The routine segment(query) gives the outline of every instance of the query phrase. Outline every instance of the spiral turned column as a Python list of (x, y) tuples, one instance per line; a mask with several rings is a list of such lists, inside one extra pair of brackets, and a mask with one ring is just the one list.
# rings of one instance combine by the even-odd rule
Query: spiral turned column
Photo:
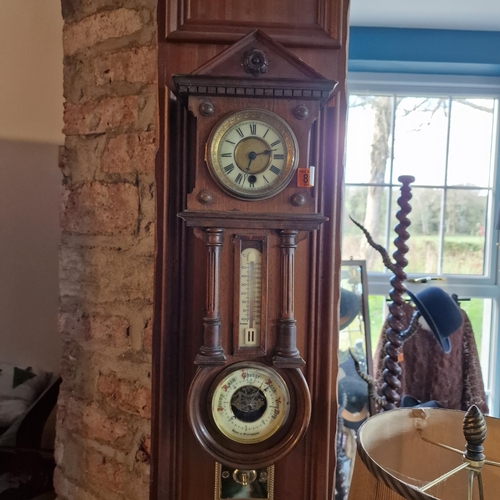
[(393, 288), (389, 293), (391, 300), (389, 305), (388, 328), (386, 332), (387, 343), (385, 345), (385, 352), (383, 378), (382, 393), (386, 400), (386, 404), (383, 409), (388, 410), (398, 407), (400, 402), (401, 383), (400, 378), (402, 369), (399, 365), (399, 357), (403, 343), (400, 334), (405, 328), (402, 322), (404, 301), (402, 297), (406, 290), (404, 283), (407, 276), (403, 269), (409, 264), (405, 256), (409, 249), (406, 243), (410, 236), (407, 230), (411, 223), (407, 216), (412, 211), (409, 202), (412, 198), (410, 184), (416, 179), (412, 176), (401, 176), (397, 179), (402, 183), (401, 194), (397, 201), (400, 208), (396, 215), (399, 222), (394, 229), (397, 235), (394, 241), (396, 249), (393, 255), (395, 262), (393, 269), (394, 276), (389, 280)]

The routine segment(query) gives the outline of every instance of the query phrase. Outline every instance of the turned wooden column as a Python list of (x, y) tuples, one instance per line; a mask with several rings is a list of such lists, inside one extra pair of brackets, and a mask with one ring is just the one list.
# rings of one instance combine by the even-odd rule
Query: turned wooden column
[(273, 362), (276, 367), (283, 368), (298, 368), (305, 365), (305, 361), (301, 357), (296, 345), (296, 320), (294, 316), (294, 278), (295, 250), (297, 246), (296, 238), (298, 234), (298, 230), (287, 230), (280, 230), (281, 266), (281, 299), (280, 316), (278, 320), (278, 332)]
[(204, 232), (204, 238), (207, 249), (206, 303), (206, 309), (207, 313), (203, 320), (203, 343), (195, 360), (195, 364), (202, 365), (222, 365), (226, 363), (226, 357), (223, 349), (221, 345), (220, 330), (221, 326), (220, 309), (220, 255), (223, 243), (224, 229), (220, 228), (207, 228)]

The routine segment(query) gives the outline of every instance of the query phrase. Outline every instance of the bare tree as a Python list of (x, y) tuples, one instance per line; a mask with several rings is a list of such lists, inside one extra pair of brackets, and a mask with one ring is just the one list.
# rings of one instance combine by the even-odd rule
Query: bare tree
[[(374, 116), (374, 123), (370, 156), (370, 174), (368, 182), (365, 211), (363, 225), (371, 234), (380, 239), (380, 230), (383, 226), (379, 218), (382, 211), (380, 205), (382, 200), (380, 187), (385, 181), (386, 171), (392, 152), (391, 142), (392, 120), (396, 113), (396, 109), (403, 99), (390, 96), (359, 96), (355, 97), (354, 101), (349, 105), (353, 107), (370, 107)], [(435, 113), (442, 109), (446, 117), (448, 110), (448, 98), (425, 98), (416, 101), (413, 107), (402, 111), (404, 117), (416, 111), (425, 112), (428, 118), (423, 121), (415, 128), (415, 132), (429, 125)], [(360, 247), (360, 254), (366, 256), (368, 270), (373, 269), (376, 262), (378, 263), (378, 257), (375, 253), (368, 251), (368, 244), (363, 237)], [(465, 99), (455, 99), (455, 102), (459, 102), (478, 110), (493, 113), (493, 108)]]

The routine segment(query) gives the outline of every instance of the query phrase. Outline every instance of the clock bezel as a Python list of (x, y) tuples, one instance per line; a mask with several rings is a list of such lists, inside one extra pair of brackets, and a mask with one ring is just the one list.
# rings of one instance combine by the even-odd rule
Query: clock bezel
[[(221, 189), (237, 199), (248, 201), (256, 201), (270, 198), (283, 191), (290, 182), (298, 167), (299, 159), (299, 147), (297, 139), (289, 124), (277, 114), (267, 110), (257, 108), (234, 111), (222, 118), (211, 131), (207, 144), (206, 162), (211, 176)], [(279, 180), (266, 188), (253, 193), (250, 189), (237, 186), (228, 179), (219, 160), (218, 152), (223, 138), (227, 131), (239, 123), (250, 120), (262, 121), (274, 128), (284, 140), (286, 155), (285, 166), (279, 176)]]
[[(280, 374), (273, 368), (267, 365), (256, 362), (246, 361), (233, 364), (221, 372), (214, 381), (209, 392), (208, 400), (211, 408), (210, 415), (212, 422), (215, 426), (225, 437), (234, 442), (246, 445), (255, 444), (267, 441), (282, 428), (286, 425), (290, 412), (291, 398), (290, 391), (286, 382)], [(252, 371), (259, 371), (266, 374), (274, 379), (273, 382), (280, 387), (285, 399), (283, 402), (283, 413), (278, 424), (272, 429), (267, 431), (265, 435), (258, 438), (239, 438), (232, 433), (227, 429), (221, 427), (220, 423), (217, 422), (214, 416), (214, 399), (217, 393), (217, 389), (221, 382), (232, 375), (245, 370)]]
[[(284, 380), (290, 393), (290, 410), (286, 420), (278, 431), (265, 440), (257, 443), (240, 443), (232, 440), (222, 434), (213, 421), (211, 414), (211, 405), (210, 394), (214, 381), (221, 372), (221, 367), (213, 366), (204, 366), (198, 368), (191, 384), (188, 395), (187, 415), (189, 424), (200, 445), (216, 460), (222, 463), (235, 468), (257, 469), (270, 466), (282, 459), (298, 444), (306, 432), (308, 427), (311, 415), (311, 399), (307, 383), (300, 369), (288, 369), (284, 370), (273, 368)], [(241, 361), (222, 369), (226, 370), (240, 364), (250, 366), (255, 363), (262, 364), (255, 361)]]

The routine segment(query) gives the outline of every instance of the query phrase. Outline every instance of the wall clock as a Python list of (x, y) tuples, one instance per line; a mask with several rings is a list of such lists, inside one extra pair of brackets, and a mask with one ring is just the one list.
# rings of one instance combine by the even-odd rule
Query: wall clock
[(284, 120), (274, 113), (260, 109), (247, 109), (232, 113), (222, 119), (213, 130), (207, 144), (207, 163), (213, 178), (226, 192), (241, 199), (256, 200), (271, 197), (283, 189), (290, 181), (296, 170), (299, 156), (298, 144), (292, 129)]
[[(309, 235), (319, 229), (328, 219), (322, 214), (312, 175), (314, 168), (311, 158), (311, 132), (323, 106), (331, 95), (336, 83), (323, 77), (262, 32), (256, 30), (190, 74), (173, 76), (179, 102), (189, 110), (186, 173), (186, 199), (180, 217), (193, 238), (186, 249), (197, 272), (186, 277), (193, 300), (181, 334), (185, 338), (179, 395), (185, 409), (179, 425), (187, 470), (201, 469), (212, 459), (216, 490), (233, 491), (231, 481), (267, 495), (250, 498), (273, 498), (274, 482), (285, 480), (279, 469), (302, 443), (308, 431), (315, 396), (321, 383), (314, 385), (306, 378), (309, 369), (306, 361), (312, 358), (310, 331), (309, 256)], [(303, 451), (292, 460), (302, 461)]]

